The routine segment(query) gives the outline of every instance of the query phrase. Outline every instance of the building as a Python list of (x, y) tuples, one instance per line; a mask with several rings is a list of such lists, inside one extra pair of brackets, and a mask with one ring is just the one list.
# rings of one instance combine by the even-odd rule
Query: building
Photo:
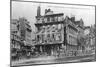
[(83, 31), (84, 33), (83, 26), (84, 28), (84, 24), (83, 22), (81, 18), (81, 20), (77, 22), (76, 20), (75, 22), (75, 17), (71, 17), (70, 19), (67, 15), (64, 19), (64, 13), (52, 13), (54, 12), (50, 10), (52, 9), (45, 9), (45, 13), (44, 16), (39, 15), (41, 11), (40, 12), (40, 7), (38, 7), (37, 12), (36, 21), (35, 25), (37, 29), (36, 34), (36, 43), (35, 47), (37, 47), (38, 51), (41, 52), (51, 55), (53, 55), (59, 53), (60, 50), (63, 49), (66, 51), (69, 50), (78, 50), (78, 45), (77, 41), (79, 33), (80, 35), (80, 36), (84, 34)]
[(86, 26), (85, 29), (85, 33), (86, 45), (87, 50), (89, 50), (93, 49), (94, 50), (95, 49), (96, 41), (96, 29), (95, 25), (90, 25), (92, 26)]
[(82, 17), (79, 21), (75, 21), (76, 27), (77, 25), (78, 33), (77, 40), (78, 38), (77, 42), (79, 46), (79, 48), (77, 49), (85, 50), (84, 45), (85, 47), (85, 43), (84, 32), (84, 23), (82, 19)]
[(65, 21), (64, 21), (66, 25), (65, 24), (66, 29), (65, 27), (66, 32), (64, 36), (65, 37), (64, 40), (66, 43), (65, 42), (66, 46), (66, 50), (68, 50), (69, 52), (69, 50), (73, 51), (82, 50), (84, 49), (84, 42), (83, 44), (84, 38), (84, 23), (82, 19), (78, 20), (80, 21), (75, 21), (75, 16), (70, 17), (70, 19), (67, 15), (65, 18)]
[(77, 44), (78, 46), (77, 42), (77, 39), (78, 31), (77, 27), (74, 22), (75, 22), (75, 17), (70, 17), (72, 18), (66, 17), (65, 24), (66, 22), (66, 37), (65, 41), (66, 39), (67, 50), (77, 50)]
[(11, 28), (10, 26), (11, 33), (17, 33), (18, 29), (17, 26), (19, 23), (17, 19), (12, 19), (11, 22)]
[(19, 28), (19, 21), (16, 19), (12, 19), (10, 25), (11, 25), (10, 30), (10, 40), (11, 48), (11, 52), (12, 60), (15, 56), (16, 58), (17, 52), (18, 51), (22, 48), (23, 42), (21, 41), (22, 39), (20, 35)]
[(95, 42), (96, 36), (96, 28), (95, 24), (93, 25), (91, 25), (90, 33), (91, 41), (91, 45), (94, 45), (95, 47), (96, 41)]
[(31, 32), (32, 30), (30, 24), (29, 26), (29, 21), (26, 20), (28, 19), (22, 18), (17, 19), (19, 20), (16, 19), (12, 19), (11, 22), (11, 38), (14, 36), (20, 37), (20, 41), (25, 42), (25, 45), (32, 45)]
[(35, 38), (36, 34), (35, 31), (32, 31), (32, 45), (34, 46), (36, 43), (36, 36)]
[[(29, 53), (27, 52), (31, 50), (32, 41), (31, 37), (31, 33), (32, 29), (31, 31), (31, 26), (30, 26), (28, 21), (24, 18), (21, 18), (17, 19), (12, 19), (11, 22), (11, 29), (10, 27), (11, 31), (10, 29), (11, 33), (10, 36), (11, 34), (11, 50), (12, 54), (11, 52), (12, 58), (13, 58), (17, 57), (18, 58), (17, 56), (21, 55), (21, 57), (25, 56), (27, 56), (25, 55)], [(30, 50), (28, 50), (28, 49), (29, 49)]]
[(15, 47), (17, 48), (18, 45), (19, 49), (21, 47), (17, 44), (20, 43), (20, 38), (21, 40), (18, 28), (19, 22), (17, 19), (12, 19), (11, 22), (10, 32), (11, 38), (11, 44), (12, 48), (16, 48)]
[(26, 20), (28, 19), (23, 18), (19, 18), (20, 27), (19, 25), (21, 37), (23, 40), (26, 46), (27, 45), (32, 45), (31, 33), (32, 31), (30, 24), (29, 26), (29, 21)]

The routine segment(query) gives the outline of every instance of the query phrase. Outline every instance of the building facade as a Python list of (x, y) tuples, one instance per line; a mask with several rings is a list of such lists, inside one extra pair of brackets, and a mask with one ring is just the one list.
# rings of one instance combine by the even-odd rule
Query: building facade
[[(87, 48), (86, 46), (87, 50), (92, 50), (93, 49), (94, 50), (95, 49), (96, 41), (96, 31), (95, 33), (96, 29), (95, 25), (90, 25), (92, 26), (86, 26), (85, 28), (85, 32), (86, 44)], [(87, 32), (88, 32), (88, 33), (87, 34)]]
[(63, 37), (62, 39), (63, 35), (63, 29), (62, 31), (63, 27), (63, 19), (64, 21), (63, 17), (63, 13), (53, 14), (53, 10), (52, 12), (49, 8), (48, 11), (46, 8), (45, 12), (46, 11), (44, 16), (40, 16), (42, 15), (38, 16), (40, 17), (36, 16), (37, 22), (35, 25), (37, 27), (36, 40), (37, 45), (35, 46), (39, 48), (38, 50), (41, 52), (46, 52), (48, 54), (52, 54), (56, 53), (57, 49), (58, 51), (60, 47), (63, 42)]
[[(27, 47), (32, 45), (31, 34), (31, 30), (32, 32), (31, 27), (32, 26), (30, 26), (28, 21), (24, 18), (20, 18), (18, 19), (12, 19), (11, 21), (11, 25), (10, 32), (11, 30), (10, 34), (11, 38), (10, 37), (11, 41), (10, 40), (11, 44), (11, 55), (12, 59), (18, 58), (16, 59), (20, 58), (18, 56), (22, 57), (25, 56), (27, 56), (25, 55), (29, 53), (28, 52), (27, 53), (28, 49), (26, 49), (31, 47)], [(31, 50), (31, 49), (30, 48), (30, 50)]]
[[(36, 21), (35, 25), (37, 29), (36, 38), (36, 45), (35, 45), (38, 49), (40, 52), (45, 52), (50, 55), (53, 55), (59, 53), (60, 50), (63, 49), (66, 51), (69, 50), (78, 50), (78, 46), (79, 46), (77, 42), (78, 37), (79, 33), (81, 37), (84, 33), (84, 29), (83, 31), (84, 24), (82, 20), (81, 18), (81, 20), (77, 22), (76, 20), (75, 22), (75, 17), (71, 17), (70, 19), (67, 15), (64, 19), (64, 13), (52, 13), (54, 12), (50, 10), (52, 9), (45, 9), (45, 13), (44, 16), (39, 15), (37, 15), (41, 13), (37, 13), (42, 11), (39, 11), (37, 12)], [(40, 10), (39, 8), (41, 7), (39, 7), (38, 10)]]
[(22, 39), (20, 35), (19, 28), (19, 20), (15, 19), (12, 19), (10, 25), (11, 25), (10, 30), (10, 39), (11, 51), (11, 55), (12, 59), (16, 59), (15, 58), (17, 54), (17, 50), (18, 52), (21, 48), (23, 44), (22, 40), (21, 42)]
[(29, 26), (29, 21), (26, 20), (28, 19), (23, 18), (19, 18), (20, 28), (19, 26), (20, 30), (21, 38), (22, 38), (26, 46), (27, 45), (32, 45), (31, 33), (32, 31), (30, 24)]

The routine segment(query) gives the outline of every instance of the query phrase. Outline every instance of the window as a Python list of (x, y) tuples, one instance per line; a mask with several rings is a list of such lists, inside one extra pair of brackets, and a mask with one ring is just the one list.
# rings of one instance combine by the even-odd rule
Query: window
[(44, 22), (47, 22), (47, 18), (44, 18)]
[(69, 44), (72, 45), (73, 45), (73, 37), (69, 35)]
[(42, 23), (43, 19), (41, 17), (40, 19), (40, 23)]
[(54, 42), (55, 40), (55, 34), (51, 34), (51, 41)]
[(42, 35), (38, 35), (40, 36), (39, 39), (39, 43), (42, 43)]
[(44, 34), (41, 35), (42, 39), (42, 43), (44, 43)]
[(59, 32), (57, 35), (56, 33), (57, 41), (61, 41), (61, 34)]
[(47, 34), (45, 34), (44, 38), (44, 42), (47, 43)]
[(46, 20), (42, 19), (42, 23), (45, 23), (45, 21)]
[(52, 17), (50, 17), (50, 22), (53, 22)]
[(58, 29), (59, 31), (62, 27), (61, 24), (58, 24)]
[(37, 41), (39, 41), (39, 35), (37, 35)]
[(50, 17), (47, 17), (47, 21), (50, 22)]
[(64, 19), (64, 17), (62, 15), (60, 20), (63, 21)]
[(58, 17), (55, 17), (55, 21), (58, 21)]
[(51, 17), (53, 19), (51, 19), (53, 23), (55, 20), (55, 18), (53, 17)]
[(64, 20), (63, 16), (60, 16), (56, 19), (59, 21), (60, 21)]
[(47, 34), (47, 42), (50, 42), (50, 34)]
[(76, 34), (76, 31), (73, 29), (69, 27), (69, 33), (74, 34)]
[(46, 29), (47, 32), (51, 32), (50, 31), (49, 28), (50, 30), (50, 25), (48, 25)]
[(58, 21), (60, 21), (60, 17), (58, 17)]

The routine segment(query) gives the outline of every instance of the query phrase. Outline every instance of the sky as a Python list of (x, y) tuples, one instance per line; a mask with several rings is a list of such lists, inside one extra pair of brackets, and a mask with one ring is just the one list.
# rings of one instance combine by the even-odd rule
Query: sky
[(74, 15), (75, 16), (75, 20), (80, 20), (82, 18), (84, 22), (85, 27), (86, 26), (89, 26), (95, 24), (95, 7), (91, 6), (86, 6), (74, 5), (70, 5), (56, 4), (42, 3), (28, 2), (24, 2), (12, 1), (12, 8), (11, 6), (12, 10), (11, 9), (12, 13), (11, 16), (12, 14), (12, 19), (19, 19), (20, 17), (24, 17), (29, 21), (33, 31), (34, 31), (35, 28), (34, 23), (36, 23), (36, 18), (35, 17), (37, 14), (37, 7), (40, 6), (41, 8), (41, 15), (44, 15), (45, 11), (44, 13), (45, 9), (49, 9), (49, 8), (53, 11), (55, 12), (53, 13), (64, 13), (64, 16), (68, 16), (71, 17), (69, 16)]

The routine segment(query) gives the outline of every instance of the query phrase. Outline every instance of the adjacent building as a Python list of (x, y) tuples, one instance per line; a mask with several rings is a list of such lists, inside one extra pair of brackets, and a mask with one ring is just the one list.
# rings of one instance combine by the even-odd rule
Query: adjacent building
[(29, 26), (29, 21), (27, 19), (23, 18), (19, 18), (19, 22), (20, 24), (19, 29), (20, 27), (20, 33), (21, 37), (23, 40), (26, 46), (27, 45), (32, 45), (31, 33), (32, 31), (30, 24)]
[(10, 25), (11, 25), (10, 28), (10, 38), (11, 50), (11, 54), (12, 58), (14, 56), (16, 56), (18, 50), (20, 50), (22, 45), (23, 45), (22, 40), (21, 42), (22, 39), (20, 35), (19, 28), (19, 21), (16, 19), (12, 19)]
[(95, 23), (94, 25), (88, 26), (85, 27), (85, 33), (84, 31), (85, 34), (86, 44), (87, 48), (86, 46), (87, 50), (89, 50), (93, 49), (94, 50), (95, 49), (96, 41), (96, 28)]
[[(11, 41), (11, 47), (12, 57), (17, 55), (18, 53), (19, 52), (23, 50), (26, 50), (27, 52), (27, 47), (32, 45), (31, 33), (32, 29), (31, 31), (31, 26), (30, 26), (28, 21), (24, 18), (21, 18), (17, 19), (12, 19), (11, 22), (10, 34), (11, 38), (10, 37)], [(24, 53), (22, 52), (22, 54), (26, 54)], [(23, 49), (24, 48), (26, 49)]]

